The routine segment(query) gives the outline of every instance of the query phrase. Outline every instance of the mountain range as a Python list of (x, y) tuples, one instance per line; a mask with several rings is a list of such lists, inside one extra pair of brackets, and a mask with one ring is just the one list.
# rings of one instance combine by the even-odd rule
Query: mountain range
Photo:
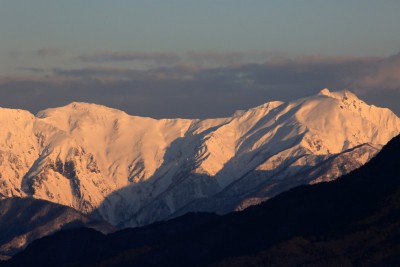
[(189, 214), (164, 222), (155, 223), (144, 227), (122, 230), (105, 236), (95, 230), (84, 228), (62, 231), (35, 241), (24, 251), (16, 256), (10, 261), (4, 263), (5, 266), (203, 266), (400, 266), (400, 260), (400, 136), (396, 136), (386, 145), (379, 154), (363, 166), (334, 181), (297, 187), (281, 194), (264, 203), (250, 207), (245, 210), (220, 216), (202, 213)]
[(205, 119), (155, 119), (128, 115), (124, 112), (95, 104), (73, 103), (63, 107), (47, 109), (35, 115), (23, 110), (0, 109), (0, 199), (15, 197), (29, 197), (45, 200), (67, 206), (120, 227), (130, 227), (146, 225), (153, 222), (173, 218), (189, 212), (213, 212), (221, 214), (236, 210), (241, 210), (264, 201), (295, 186), (330, 181), (365, 164), (393, 137), (400, 133), (400, 119), (388, 109), (366, 104), (350, 91), (332, 92), (325, 88), (319, 94), (286, 103), (278, 101), (270, 102), (248, 110), (238, 111), (228, 118)]

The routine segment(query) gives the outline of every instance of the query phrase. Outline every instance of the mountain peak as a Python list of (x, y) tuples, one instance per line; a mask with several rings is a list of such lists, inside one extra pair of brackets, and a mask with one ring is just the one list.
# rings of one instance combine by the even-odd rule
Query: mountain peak
[(104, 110), (110, 112), (108, 111), (112, 111), (123, 112), (120, 110), (112, 108), (102, 105), (93, 103), (83, 102), (71, 102), (71, 103), (63, 107), (63, 108), (80, 111), (95, 111)]
[(117, 109), (112, 108), (102, 105), (92, 103), (80, 102), (70, 102), (72, 103), (66, 105), (62, 107), (51, 108), (40, 111), (37, 113), (36, 117), (41, 118), (43, 118), (51, 116), (59, 116), (59, 112), (70, 114), (92, 113), (101, 114), (124, 113), (125, 115), (125, 112)]
[(323, 88), (318, 94), (319, 95), (321, 95), (333, 98), (340, 100), (359, 100), (359, 98), (352, 92), (346, 89), (338, 91), (331, 91), (327, 88)]
[(327, 88), (322, 89), (319, 93), (320, 95), (324, 95), (329, 96), (331, 93), (329, 89)]

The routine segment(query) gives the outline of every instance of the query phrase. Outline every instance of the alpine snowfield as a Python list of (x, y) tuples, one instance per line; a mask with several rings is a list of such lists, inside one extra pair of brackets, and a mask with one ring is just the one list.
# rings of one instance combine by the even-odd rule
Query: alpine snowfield
[(93, 104), (72, 103), (64, 107), (44, 110), (35, 116), (27, 111), (0, 109), (0, 199), (15, 196), (43, 199), (69, 206), (83, 212), (100, 217), (115, 225), (124, 226), (138, 226), (180, 215), (189, 211), (208, 211), (222, 213), (242, 209), (265, 200), (279, 193), (298, 185), (332, 180), (364, 164), (379, 151), (381, 147), (400, 132), (400, 119), (388, 109), (368, 105), (349, 91), (331, 92), (325, 88), (317, 95), (286, 103), (275, 101), (244, 111), (237, 111), (232, 117), (202, 120), (176, 119), (156, 119), (131, 116), (121, 111)]

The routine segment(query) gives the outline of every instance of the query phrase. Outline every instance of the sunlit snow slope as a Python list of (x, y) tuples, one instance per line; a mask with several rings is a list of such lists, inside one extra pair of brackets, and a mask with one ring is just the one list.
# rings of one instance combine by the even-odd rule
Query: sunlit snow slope
[(270, 102), (246, 111), (241, 111), (228, 118), (199, 120), (177, 119), (155, 119), (131, 116), (121, 111), (93, 104), (73, 103), (64, 107), (41, 111), (35, 116), (26, 111), (5, 109), (0, 109), (0, 198), (14, 196), (31, 196), (70, 206), (86, 213), (93, 213), (116, 225), (125, 226), (137, 226), (179, 215), (189, 211), (210, 211), (222, 213), (243, 208), (267, 199), (297, 185), (331, 180), (360, 166), (374, 156), (385, 143), (400, 132), (400, 119), (388, 109), (368, 105), (348, 91), (332, 92), (325, 88), (317, 95), (287, 103), (279, 102)]

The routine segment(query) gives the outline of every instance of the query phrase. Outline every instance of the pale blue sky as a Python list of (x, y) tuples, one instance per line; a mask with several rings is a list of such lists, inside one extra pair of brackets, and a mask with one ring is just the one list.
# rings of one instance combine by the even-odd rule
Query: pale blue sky
[[(120, 86), (120, 82), (135, 82), (135, 89), (146, 90), (149, 82), (155, 79), (192, 80), (190, 85), (179, 97), (186, 94), (188, 101), (194, 96), (189, 93), (200, 88), (220, 88), (226, 82), (220, 77), (211, 77), (207, 68), (221, 67), (233, 77), (223, 76), (226, 80), (241, 74), (235, 72), (240, 64), (262, 63), (284, 58), (286, 63), (277, 69), (276, 65), (267, 65), (268, 74), (278, 71), (282, 82), (273, 88), (285, 85), (296, 86), (298, 77), (292, 75), (315, 68), (316, 61), (327, 73), (336, 72), (324, 80), (319, 75), (317, 84), (309, 89), (313, 92), (336, 77), (338, 89), (342, 86), (369, 87), (365, 92), (371, 93), (372, 83), (366, 77), (378, 69), (386, 72), (378, 77), (382, 82), (373, 86), (381, 88), (383, 84), (391, 90), (387, 95), (393, 95), (393, 77), (397, 77), (397, 54), (400, 50), (400, 1), (396, 0), (302, 0), (283, 1), (273, 0), (137, 0), (0, 0), (0, 94), (10, 95), (10, 88), (18, 88), (24, 80), (25, 93), (34, 80), (39, 83), (74, 81), (81, 79), (77, 86), (85, 86), (89, 88), (88, 81), (116, 82)], [(263, 88), (256, 97), (247, 102), (242, 96), (236, 102), (243, 105), (233, 104), (228, 109), (247, 107), (260, 102), (255, 101), (262, 95), (271, 93), (272, 85), (258, 84)], [(74, 99), (53, 101), (48, 105), (58, 105), (70, 100), (98, 101), (89, 94), (82, 97), (77, 93)], [(40, 108), (21, 104), (23, 96), (6, 102), (7, 106), (36, 109)], [(164, 112), (144, 109), (141, 114), (161, 116)], [(176, 83), (160, 82), (164, 90), (175, 89)], [(303, 77), (298, 88), (308, 88), (310, 82)], [(344, 76), (350, 73), (343, 70), (342, 65), (351, 68), (352, 77)], [(107, 105), (120, 107), (118, 103), (103, 101)], [(134, 92), (132, 83), (123, 92)], [(161, 67), (168, 68), (161, 74), (154, 70)], [(137, 85), (138, 77), (150, 79)], [(270, 80), (261, 79), (267, 83), (277, 78), (270, 75)], [(218, 112), (216, 107), (216, 114), (227, 114), (230, 110)], [(132, 70), (149, 70), (149, 72), (136, 73)], [(127, 99), (117, 93), (115, 99)], [(69, 85), (63, 84), (63, 89), (68, 91)], [(246, 71), (255, 71), (255, 68), (246, 68)], [(250, 75), (260, 77), (261, 72)], [(299, 96), (307, 93), (300, 90)], [(314, 77), (308, 73), (304, 77)], [(123, 107), (131, 105), (127, 101)], [(290, 79), (294, 84), (285, 82)], [(181, 114), (176, 110), (172, 114)], [(196, 111), (189, 116), (196, 116)], [(138, 95), (131, 93), (131, 97)]]
[(226, 0), (203, 0), (199, 1), (181, 0), (143, 0), (139, 1), (131, 0), (64, 0), (2, 0), (0, 6), (0, 20), (1, 52), (38, 49), (45, 47), (51, 47), (84, 52), (96, 50), (175, 51), (202, 50), (267, 50), (313, 54), (318, 53), (332, 55), (348, 54), (357, 55), (386, 55), (396, 53), (400, 46), (400, 1), (344, 0), (329, 1), (313, 0), (306, 1)]

